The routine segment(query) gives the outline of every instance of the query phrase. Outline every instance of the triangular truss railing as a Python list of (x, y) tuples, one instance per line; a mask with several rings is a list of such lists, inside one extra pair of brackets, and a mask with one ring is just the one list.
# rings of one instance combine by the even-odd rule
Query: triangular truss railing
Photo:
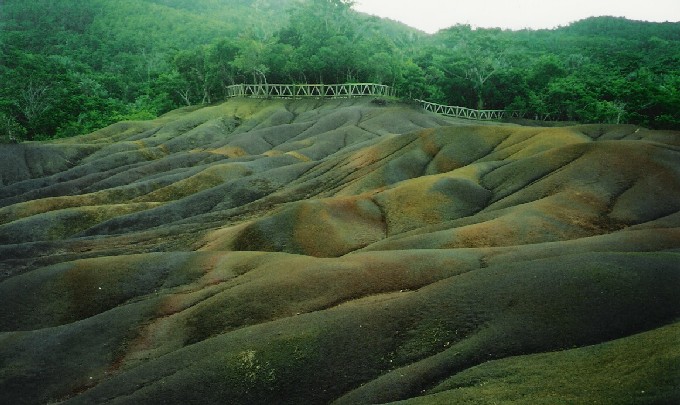
[(477, 120), (500, 120), (510, 118), (521, 118), (525, 115), (522, 111), (510, 110), (479, 110), (456, 106), (450, 106), (429, 102), (422, 100), (414, 100), (417, 102), (427, 111), (446, 116)]
[[(228, 97), (278, 98), (298, 99), (303, 98), (346, 98), (370, 96), (383, 96), (392, 97), (396, 96), (396, 90), (390, 86), (372, 83), (348, 83), (344, 84), (239, 84), (226, 87)], [(415, 100), (427, 111), (446, 116), (476, 120), (500, 120), (508, 118), (522, 118), (525, 114), (520, 111), (496, 110), (479, 110), (456, 106), (450, 106), (419, 100)]]
[(242, 84), (232, 85), (227, 88), (228, 97), (283, 98), (346, 98), (368, 96), (396, 96), (395, 90), (390, 86), (371, 83), (351, 83), (347, 84)]

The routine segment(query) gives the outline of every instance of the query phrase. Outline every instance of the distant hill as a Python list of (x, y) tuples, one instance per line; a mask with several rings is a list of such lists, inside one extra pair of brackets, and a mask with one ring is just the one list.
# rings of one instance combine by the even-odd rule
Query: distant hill
[(621, 17), (614, 17), (603, 16), (599, 17), (592, 17), (569, 24), (569, 26), (560, 29), (570, 33), (582, 35), (600, 36), (604, 33), (620, 38), (632, 40), (642, 40), (654, 37), (669, 41), (680, 41), (680, 28), (678, 28), (678, 23), (670, 22), (652, 22), (631, 20)]

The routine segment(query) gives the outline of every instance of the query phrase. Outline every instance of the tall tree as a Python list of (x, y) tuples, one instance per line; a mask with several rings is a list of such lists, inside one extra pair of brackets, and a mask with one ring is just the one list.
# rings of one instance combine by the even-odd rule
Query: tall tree
[(310, 0), (299, 4), (291, 10), (289, 24), (280, 34), (281, 41), (292, 46), (296, 49), (295, 56), (297, 65), (301, 68), (300, 74), (302, 78), (316, 78), (320, 81), (343, 81), (347, 76), (351, 76), (355, 62), (352, 57), (354, 53), (353, 45), (358, 38), (358, 32), (356, 28), (357, 20), (353, 18), (352, 1), (344, 0)]

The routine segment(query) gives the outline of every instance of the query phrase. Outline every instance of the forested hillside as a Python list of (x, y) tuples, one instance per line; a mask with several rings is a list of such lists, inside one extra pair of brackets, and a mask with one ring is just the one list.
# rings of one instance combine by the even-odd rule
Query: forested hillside
[(632, 123), (654, 128), (679, 128), (680, 120), (680, 24), (636, 22), (614, 17), (591, 18), (559, 29), (519, 32), (456, 26), (430, 36), (394, 22), (357, 14), (347, 0), (150, 0), (32, 1), (8, 0), (2, 3), (0, 50), (0, 137), (20, 139), (45, 139), (86, 133), (120, 120), (152, 118), (183, 105), (216, 103), (225, 99), (225, 87), (236, 82), (288, 82), (301, 83), (376, 82), (397, 86), (400, 96), (474, 108), (513, 109), (526, 110), (531, 118), (606, 123)]
[(2, 30), (0, 72), (3, 83), (0, 96), (0, 111), (3, 130), (33, 137), (67, 136), (90, 131), (119, 120), (150, 118), (181, 105), (183, 101), (181, 94), (187, 96), (190, 104), (203, 101), (185, 93), (186, 89), (174, 61), (181, 58), (180, 52), (190, 50), (198, 52), (224, 38), (234, 39), (247, 30), (251, 36), (266, 36), (285, 23), (285, 14), (281, 12), (291, 2), (285, 1), (246, 1), (124, 0), (119, 1), (39, 0), (31, 1), (9, 0), (2, 3)]

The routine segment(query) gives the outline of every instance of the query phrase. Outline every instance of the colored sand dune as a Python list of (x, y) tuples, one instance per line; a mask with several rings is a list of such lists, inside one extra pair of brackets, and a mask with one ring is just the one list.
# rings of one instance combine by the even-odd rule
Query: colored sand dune
[(151, 122), (122, 122), (88, 135), (55, 142), (0, 145), (0, 403), (384, 403), (403, 400), (407, 403), (670, 403), (680, 400), (680, 139), (680, 132), (648, 130), (633, 126), (588, 125), (550, 128), (474, 122), (442, 117), (397, 103), (372, 103), (368, 100), (232, 100), (216, 106), (178, 110)]

